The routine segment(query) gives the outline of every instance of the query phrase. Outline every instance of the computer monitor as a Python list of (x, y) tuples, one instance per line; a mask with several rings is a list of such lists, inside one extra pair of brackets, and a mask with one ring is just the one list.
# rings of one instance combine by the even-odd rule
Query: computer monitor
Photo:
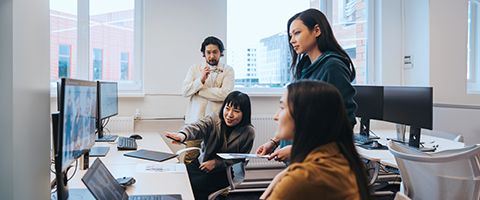
[(410, 126), (409, 146), (418, 148), (420, 143), (420, 134), (421, 128), (432, 130), (433, 96), (433, 91), (432, 87), (411, 87), (389, 86), (384, 86), (384, 99), (383, 120), (386, 121), (402, 124)]
[(113, 138), (105, 138), (104, 131), (104, 126), (103, 121), (108, 118), (114, 116), (118, 114), (118, 83), (114, 82), (97, 81), (97, 86), (98, 102), (97, 106), (98, 110), (98, 115), (96, 125), (99, 141), (110, 141), (115, 139)]
[(56, 82), (57, 88), (57, 111), (60, 111), (60, 107), (61, 107), (60, 103), (61, 91), (61, 80)]
[(384, 90), (383, 86), (354, 85), (355, 91), (356, 89), (356, 94), (353, 98), (357, 105), (357, 109), (355, 113), (355, 116), (360, 118), (360, 129), (359, 134), (360, 136), (372, 139), (378, 139), (378, 137), (370, 137), (370, 129), (369, 127), (370, 123), (370, 119), (374, 119), (381, 120), (383, 117), (383, 106)]
[(61, 105), (59, 114), (57, 115), (58, 119), (53, 120), (53, 128), (54, 139), (56, 140), (54, 144), (55, 158), (55, 165), (57, 188), (57, 194), (60, 199), (66, 199), (68, 196), (66, 177), (67, 170), (72, 163), (83, 154), (88, 152), (90, 148), (94, 145), (95, 139), (95, 120), (97, 116), (96, 106), (97, 96), (95, 82), (70, 79), (61, 79), (60, 105)]

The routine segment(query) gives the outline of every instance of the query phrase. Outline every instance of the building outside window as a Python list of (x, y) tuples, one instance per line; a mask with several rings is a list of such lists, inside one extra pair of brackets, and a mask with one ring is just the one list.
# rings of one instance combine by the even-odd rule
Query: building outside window
[(335, 0), (331, 1), (331, 8), (326, 8), (333, 10), (330, 22), (337, 40), (351, 58), (355, 66), (356, 72), (356, 76), (355, 83), (360, 84), (364, 84), (368, 83), (367, 51), (368, 39), (368, 0), (346, 0), (336, 1)]
[[(104, 0), (100, 1), (86, 0), (50, 0), (50, 15), (51, 71), (50, 75), (52, 94), (56, 91), (56, 81), (60, 78), (65, 77), (88, 80), (106, 80), (119, 82), (119, 91), (142, 91), (142, 71), (141, 60), (134, 59), (141, 54), (142, 17), (143, 1), (129, 0)], [(66, 47), (60, 45), (69, 45), (69, 59), (67, 59)]]
[(94, 48), (93, 51), (93, 80), (101, 80), (102, 78), (103, 57), (103, 53), (102, 49)]
[[(290, 55), (288, 37), (286, 29), (288, 19), (295, 14), (310, 8), (321, 9), (327, 15), (337, 40), (351, 57), (357, 72), (355, 83), (364, 84), (368, 82), (367, 54), (368, 37), (368, 0), (300, 0), (296, 1), (280, 0), (264, 0), (260, 1), (250, 0), (235, 1), (231, 0), (227, 2), (227, 64), (234, 67), (236, 73), (235, 88), (281, 88), (293, 80), (290, 67), (292, 59)], [(271, 9), (275, 4), (275, 12), (266, 15), (265, 10)]]
[(70, 77), (71, 57), (71, 46), (69, 45), (61, 44), (63, 45), (59, 45), (58, 58), (58, 78), (66, 78)]
[(56, 87), (56, 84), (53, 84), (56, 81), (61, 78), (78, 78), (77, 73), (77, 37), (78, 39), (77, 30), (77, 23), (78, 19), (77, 10), (77, 0), (51, 0), (50, 3), (50, 75), (52, 86)]
[(120, 79), (123, 80), (128, 80), (129, 70), (129, 56), (128, 52), (122, 52), (120, 58), (121, 56), (120, 65)]

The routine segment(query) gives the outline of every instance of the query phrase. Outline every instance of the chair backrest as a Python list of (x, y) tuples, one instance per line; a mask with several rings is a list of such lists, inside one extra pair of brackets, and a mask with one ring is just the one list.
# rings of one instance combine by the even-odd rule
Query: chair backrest
[(412, 199), (469, 199), (476, 200), (480, 199), (480, 145), (469, 146), (464, 148), (433, 153), (427, 153), (421, 152), (416, 149), (395, 142), (389, 141), (387, 145), (390, 151), (395, 157), (405, 188), (405, 193)]
[(422, 134), (431, 136), (438, 137), (454, 141), (459, 142), (464, 142), (464, 137), (460, 134), (453, 133), (449, 132), (434, 130), (422, 129)]
[(408, 196), (401, 192), (397, 192), (394, 198), (394, 200), (411, 200)]
[[(244, 162), (239, 162), (235, 163), (227, 168), (227, 178), (228, 178), (231, 189), (232, 190), (233, 190), (245, 180), (245, 168), (246, 162), (242, 161)], [(228, 171), (231, 171), (231, 173), (228, 173)]]

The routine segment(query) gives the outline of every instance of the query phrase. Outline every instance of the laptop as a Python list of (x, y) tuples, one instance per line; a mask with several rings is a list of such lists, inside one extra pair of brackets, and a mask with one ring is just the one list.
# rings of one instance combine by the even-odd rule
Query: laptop
[(180, 200), (182, 199), (180, 194), (156, 195), (136, 195), (128, 196), (124, 188), (119, 184), (100, 159), (96, 159), (90, 168), (82, 178), (82, 181), (97, 200)]

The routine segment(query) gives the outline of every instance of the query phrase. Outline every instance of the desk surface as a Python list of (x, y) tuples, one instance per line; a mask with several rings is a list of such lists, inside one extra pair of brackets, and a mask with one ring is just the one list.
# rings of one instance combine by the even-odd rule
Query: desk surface
[[(360, 155), (366, 159), (371, 160), (378, 161), (382, 164), (388, 166), (398, 168), (397, 164), (393, 155), (389, 150), (370, 150), (362, 148), (357, 146), (357, 150)], [(454, 141), (437, 137), (425, 135), (421, 135), (420, 139), (425, 147), (433, 147), (434, 145), (438, 145), (436, 152), (451, 149), (455, 149), (464, 147), (464, 143)], [(396, 138), (396, 134), (395, 130), (374, 130), (373, 132), (380, 137), (379, 142), (383, 145), (387, 145), (387, 138)], [(408, 133), (405, 138), (408, 140)]]
[[(130, 176), (135, 178), (137, 182), (133, 185), (126, 188), (129, 195), (152, 194), (181, 194), (183, 199), (190, 200), (194, 199), (185, 165), (179, 164), (177, 159), (172, 159), (162, 162), (158, 162), (128, 157), (122, 155), (132, 151), (118, 151), (116, 143), (101, 142), (97, 142), (94, 147), (106, 146), (111, 148), (105, 157), (99, 157), (107, 167), (114, 177), (119, 177)], [(138, 133), (144, 138), (137, 141), (138, 149), (142, 149), (172, 153), (159, 133)], [(87, 170), (77, 170), (76, 174), (69, 182), (69, 188), (86, 188), (81, 179)], [(170, 167), (175, 166), (177, 170), (163, 172), (152, 170), (146, 170), (147, 165), (149, 167)], [(91, 165), (96, 158), (91, 156), (89, 165)], [(126, 137), (129, 135), (123, 134), (118, 135)]]

